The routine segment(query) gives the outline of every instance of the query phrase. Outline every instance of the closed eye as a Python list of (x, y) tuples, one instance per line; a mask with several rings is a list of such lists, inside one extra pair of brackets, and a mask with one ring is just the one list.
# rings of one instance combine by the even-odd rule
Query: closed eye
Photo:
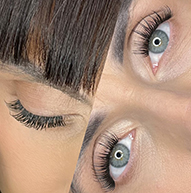
[(38, 130), (40, 130), (48, 128), (62, 127), (66, 126), (67, 123), (71, 122), (71, 117), (73, 117), (69, 115), (61, 116), (44, 116), (36, 115), (30, 112), (24, 108), (20, 101), (21, 100), (16, 100), (10, 103), (6, 103), (11, 112), (11, 116), (24, 125), (29, 128), (34, 128)]

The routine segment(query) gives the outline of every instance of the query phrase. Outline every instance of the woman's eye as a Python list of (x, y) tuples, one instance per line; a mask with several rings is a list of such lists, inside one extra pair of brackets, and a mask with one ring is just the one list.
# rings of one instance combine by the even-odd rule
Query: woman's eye
[[(98, 140), (97, 144), (94, 151), (93, 163), (93, 167), (96, 179), (97, 180), (98, 180), (101, 186), (106, 192), (111, 191), (115, 189), (115, 182), (120, 179), (118, 178), (122, 177), (123, 173), (127, 173), (128, 176), (128, 172), (125, 172), (128, 165), (129, 167), (129, 163), (130, 165), (129, 170), (132, 166), (131, 151), (131, 149), (135, 134), (134, 130), (130, 132), (128, 136), (122, 139), (119, 139), (115, 134), (108, 132), (102, 134)], [(131, 161), (131, 165), (130, 163), (130, 159)]]
[(166, 23), (161, 24), (154, 32), (151, 36), (150, 40), (149, 41), (149, 56), (151, 60), (153, 70), (155, 73), (159, 65), (159, 62), (162, 56), (167, 48), (168, 44), (169, 44), (170, 34), (170, 26), (168, 22), (164, 22)]
[(161, 10), (157, 12), (152, 13), (152, 14), (147, 16), (139, 22), (135, 29), (134, 28), (134, 33), (138, 35), (135, 39), (134, 46), (135, 44), (136, 49), (134, 50), (134, 54), (140, 54), (144, 56), (149, 56), (151, 65), (151, 69), (155, 75), (159, 66), (159, 62), (161, 58), (166, 50), (168, 46), (170, 38), (170, 25), (168, 21), (172, 16), (172, 13), (169, 7), (166, 7)]
[[(49, 117), (36, 115), (30, 112), (24, 108), (19, 99), (10, 103), (7, 103), (7, 105), (11, 112), (11, 116), (17, 120), (19, 122), (30, 128), (34, 128), (38, 130), (46, 129), (47, 128), (62, 127), (66, 125), (66, 120), (69, 120), (70, 118), (66, 116), (64, 120), (63, 116), (55, 116)], [(70, 116), (69, 114), (68, 116)]]
[(130, 157), (131, 148), (132, 140), (132, 135), (127, 135), (129, 136), (119, 142), (114, 146), (112, 152), (111, 150), (110, 159), (110, 163), (109, 167), (110, 171), (110, 175), (111, 175), (113, 179), (117, 180), (121, 175), (124, 171), (129, 161)]

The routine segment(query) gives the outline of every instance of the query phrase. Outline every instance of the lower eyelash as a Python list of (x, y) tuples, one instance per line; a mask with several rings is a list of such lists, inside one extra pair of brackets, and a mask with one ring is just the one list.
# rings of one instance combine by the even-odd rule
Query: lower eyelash
[(118, 143), (119, 139), (115, 134), (108, 132), (102, 136), (104, 140), (103, 142), (99, 142), (98, 144), (103, 147), (101, 148), (104, 149), (100, 152), (99, 153), (97, 157), (98, 161), (98, 163), (92, 162), (93, 164), (93, 169), (95, 177), (95, 178), (101, 185), (101, 186), (106, 192), (111, 191), (115, 189), (115, 182), (110, 175), (109, 167), (110, 153), (111, 153), (114, 146)]
[(47, 128), (52, 128), (56, 127), (65, 126), (66, 125), (64, 121), (62, 116), (54, 116), (50, 117), (35, 115), (31, 113), (24, 108), (19, 100), (17, 100), (10, 103), (6, 103), (10, 110), (16, 113), (17, 114), (11, 115), (11, 116), (15, 118), (18, 121), (23, 124), (27, 127), (32, 128), (36, 128), (34, 129), (41, 130)]
[[(153, 13), (140, 21), (136, 27), (141, 26), (142, 28), (142, 30), (137, 30), (135, 29), (132, 31), (140, 36), (140, 41), (136, 41), (135, 44), (138, 47), (136, 48), (138, 49), (134, 50), (134, 54), (141, 54), (145, 56), (146, 58), (149, 54), (148, 48), (149, 46), (149, 41), (153, 33), (157, 28), (159, 25), (168, 20), (172, 17), (172, 13), (171, 9), (167, 6), (160, 10), (162, 11), (156, 12), (154, 11)], [(144, 24), (143, 22), (144, 20)]]

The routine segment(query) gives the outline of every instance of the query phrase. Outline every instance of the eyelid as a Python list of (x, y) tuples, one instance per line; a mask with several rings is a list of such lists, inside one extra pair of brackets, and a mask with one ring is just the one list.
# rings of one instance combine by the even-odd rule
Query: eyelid
[(37, 130), (41, 129), (40, 130), (48, 128), (61, 127), (63, 127), (67, 125), (72, 123), (75, 116), (79, 116), (77, 115), (66, 115), (60, 116), (44, 116), (36, 115), (30, 112), (24, 108), (20, 101), (21, 100), (16, 100), (9, 103), (5, 102), (8, 107), (12, 113), (14, 114), (10, 113), (12, 117), (16, 119), (18, 121), (23, 124), (27, 127), (32, 128), (30, 127), (37, 129)]
[(136, 31), (136, 30), (140, 24), (144, 21), (148, 21), (145, 19), (150, 18), (150, 20), (152, 20), (154, 15), (156, 15), (160, 17), (162, 16), (160, 15), (161, 13), (163, 18), (164, 17), (166, 13), (167, 15), (168, 13), (169, 17), (170, 18), (166, 18), (166, 20), (170, 19), (171, 16), (172, 18), (173, 14), (173, 13), (171, 9), (168, 5), (162, 7), (156, 11), (151, 11), (153, 12), (149, 13), (146, 15), (142, 17), (138, 21), (133, 28), (131, 32), (131, 34)]

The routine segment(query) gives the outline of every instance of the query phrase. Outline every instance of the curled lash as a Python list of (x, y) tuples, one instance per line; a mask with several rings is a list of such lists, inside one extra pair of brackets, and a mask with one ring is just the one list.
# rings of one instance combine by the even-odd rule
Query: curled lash
[(20, 101), (21, 100), (17, 100), (10, 103), (6, 103), (10, 110), (16, 113), (17, 114), (10, 115), (13, 117), (18, 121), (21, 123), (23, 123), (26, 127), (33, 128), (38, 129), (36, 130), (41, 130), (47, 128), (52, 128), (56, 127), (65, 126), (66, 125), (64, 121), (62, 116), (54, 116), (50, 117), (35, 115), (26, 110), (22, 105)]
[(167, 6), (160, 11), (158, 12), (153, 11), (153, 13), (144, 18), (140, 21), (136, 27), (141, 26), (142, 28), (142, 30), (138, 30), (134, 29), (133, 32), (139, 35), (141, 41), (135, 41), (135, 45), (139, 48), (136, 50), (134, 50), (134, 54), (141, 54), (145, 56), (146, 58), (149, 54), (149, 49), (148, 51), (149, 43), (150, 39), (153, 33), (157, 28), (159, 25), (168, 20), (172, 17), (172, 13), (171, 9)]
[(111, 191), (115, 189), (115, 182), (110, 175), (109, 167), (110, 163), (110, 155), (115, 145), (118, 143), (119, 139), (115, 134), (109, 132), (105, 134), (101, 137), (104, 139), (103, 142), (99, 142), (98, 144), (103, 147), (102, 148), (102, 149), (98, 156), (95, 158), (99, 160), (95, 163), (93, 160), (93, 170), (95, 175), (95, 179), (101, 184), (101, 186), (105, 191), (106, 192)]

